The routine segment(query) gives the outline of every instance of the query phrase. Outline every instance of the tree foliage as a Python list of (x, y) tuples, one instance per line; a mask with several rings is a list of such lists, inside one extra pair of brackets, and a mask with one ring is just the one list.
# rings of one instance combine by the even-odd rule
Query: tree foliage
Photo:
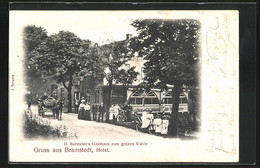
[(123, 69), (119, 70), (117, 74), (115, 74), (115, 79), (116, 83), (120, 83), (124, 85), (125, 86), (132, 84), (135, 80), (136, 80), (137, 76), (139, 73), (135, 71), (135, 67), (135, 66), (128, 69)]
[(56, 83), (63, 83), (64, 87), (68, 90), (68, 101), (69, 99), (68, 110), (70, 113), (71, 109), (71, 95), (72, 81), (75, 74), (81, 71), (83, 67), (88, 66), (91, 59), (88, 55), (88, 50), (90, 45), (90, 41), (86, 40), (82, 40), (73, 33), (66, 31), (60, 31), (60, 32), (47, 37), (45, 41), (44, 41), (38, 46), (30, 53), (31, 57), (30, 63), (39, 71), (45, 76), (50, 76), (58, 82)]
[(25, 52), (26, 53), (30, 53), (32, 51), (44, 41), (48, 36), (47, 37), (47, 32), (45, 28), (41, 27), (37, 27), (34, 25), (29, 25), (25, 27), (23, 33), (23, 41)]
[[(135, 67), (131, 67), (130, 69), (126, 70), (122, 67), (132, 58), (132, 56), (129, 52), (128, 46), (128, 42), (127, 40), (125, 41), (121, 41), (108, 44), (104, 45), (101, 48), (104, 59), (105, 57), (104, 64), (107, 68), (107, 70), (105, 73), (105, 77), (108, 82), (108, 102), (107, 106), (110, 107), (111, 103), (111, 97), (114, 83), (115, 84), (121, 84), (125, 86), (131, 84), (136, 78), (138, 73), (134, 71)], [(108, 114), (106, 117), (108, 121)]]
[(125, 41), (120, 41), (122, 42), (116, 42), (102, 46), (103, 54), (105, 58), (107, 58), (104, 62), (109, 71), (106, 74), (106, 79), (108, 82), (109, 83), (114, 83), (115, 81), (114, 75), (118, 74), (119, 72), (119, 68), (127, 62), (129, 58), (127, 55), (127, 50), (126, 46)]
[[(88, 50), (88, 56), (84, 58), (81, 61), (85, 63), (82, 67), (81, 75), (89, 79), (92, 79), (92, 81), (95, 81), (100, 82), (102, 79), (103, 81), (104, 73), (104, 66), (105, 66), (103, 61), (102, 60), (102, 52), (99, 45), (97, 44), (91, 45), (93, 44), (91, 44)], [(84, 61), (84, 59), (87, 59), (87, 61)]]
[(42, 27), (37, 27), (34, 25), (27, 25), (23, 30), (23, 38), (24, 58), (24, 67), (25, 77), (26, 83), (28, 87), (28, 90), (31, 92), (30, 97), (35, 101), (37, 93), (37, 91), (42, 87), (38, 84), (41, 83), (45, 82), (44, 81), (40, 72), (38, 71), (37, 71), (36, 67), (31, 65), (30, 62), (32, 55), (29, 54), (37, 47), (48, 37), (47, 35), (47, 31)]
[(135, 20), (132, 24), (138, 32), (138, 37), (133, 39), (130, 46), (131, 46), (132, 52), (137, 52), (139, 57), (141, 57), (146, 61), (144, 65), (145, 81), (148, 87), (159, 87), (163, 89), (168, 89), (167, 85), (174, 85), (172, 90), (173, 100), (172, 116), (173, 130), (174, 134), (176, 135), (178, 124), (178, 118), (179, 96), (182, 91), (182, 85), (193, 86), (198, 84), (198, 77), (200, 58), (199, 50), (200, 24), (197, 20), (184, 19), (178, 20), (169, 20), (145, 19), (143, 20)]
[(30, 66), (29, 62), (31, 58), (31, 57), (30, 53), (37, 47), (48, 37), (47, 34), (47, 30), (42, 27), (37, 27), (34, 25), (29, 25), (24, 28), (23, 35), (24, 52), (25, 72), (27, 76), (32, 77), (38, 77), (41, 75), (35, 71), (35, 67), (34, 66)]
[(82, 40), (74, 34), (70, 32), (66, 31), (61, 31), (57, 34), (54, 34), (50, 36), (37, 47), (31, 54), (32, 56), (31, 63), (37, 67), (43, 74), (47, 76), (54, 75), (54, 77), (58, 83), (70, 81), (74, 74), (80, 71), (82, 66), (87, 65), (86, 59), (83, 61), (83, 58), (87, 57), (87, 51), (90, 45), (90, 41)]
[(137, 51), (139, 56), (147, 60), (144, 66), (145, 80), (152, 84), (163, 84), (166, 88), (166, 84), (173, 84), (178, 83), (182, 84), (191, 85), (196, 84), (197, 80), (198, 64), (200, 60), (199, 49), (199, 35), (200, 23), (195, 20), (188, 20), (184, 19), (182, 20), (137, 20), (132, 23), (139, 33), (138, 38), (134, 39), (134, 40), (131, 44), (133, 51)]

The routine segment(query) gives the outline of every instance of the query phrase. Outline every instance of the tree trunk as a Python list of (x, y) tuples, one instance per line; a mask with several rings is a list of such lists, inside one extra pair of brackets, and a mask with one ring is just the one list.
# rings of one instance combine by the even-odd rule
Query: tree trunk
[(188, 110), (190, 114), (190, 115), (192, 118), (192, 124), (191, 122), (192, 126), (193, 131), (195, 127), (194, 120), (194, 111), (193, 104), (194, 106), (192, 97), (190, 94), (188, 101)]
[(173, 89), (172, 90), (172, 99), (173, 103), (172, 106), (172, 110), (170, 122), (169, 129), (169, 134), (173, 135), (174, 136), (178, 136), (178, 119), (179, 103), (179, 98), (180, 94), (181, 86), (180, 84), (175, 84)]
[(111, 104), (112, 90), (112, 81), (113, 80), (109, 81), (108, 90), (108, 95), (107, 93), (108, 97), (107, 107), (106, 110), (107, 110), (106, 115), (106, 122), (110, 121), (109, 120), (109, 111)]
[(190, 99), (191, 105), (188, 105), (191, 107), (190, 110), (189, 110), (192, 115), (192, 119), (193, 123), (192, 122), (193, 127), (193, 131), (194, 130), (196, 131), (198, 128), (197, 118), (199, 111), (199, 105), (198, 107), (199, 99), (199, 94), (197, 89), (193, 89), (195, 90), (191, 90), (190, 95)]
[(72, 109), (72, 92), (71, 94), (72, 88), (72, 81), (69, 81), (69, 84), (67, 89), (68, 91), (68, 113), (71, 113)]

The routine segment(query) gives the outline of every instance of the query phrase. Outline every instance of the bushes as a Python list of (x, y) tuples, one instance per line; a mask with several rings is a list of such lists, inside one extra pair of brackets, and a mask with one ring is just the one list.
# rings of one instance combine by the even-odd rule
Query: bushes
[(45, 121), (37, 115), (32, 115), (30, 112), (26, 111), (24, 118), (23, 129), (25, 138), (31, 139), (34, 138), (77, 138), (77, 134), (75, 133), (69, 132), (68, 128), (64, 125), (65, 126), (58, 126), (54, 127), (50, 125), (51, 123), (47, 121)]

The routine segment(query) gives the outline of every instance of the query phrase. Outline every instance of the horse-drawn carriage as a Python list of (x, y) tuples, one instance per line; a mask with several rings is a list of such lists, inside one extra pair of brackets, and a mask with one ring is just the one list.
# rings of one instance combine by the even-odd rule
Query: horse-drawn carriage
[(49, 97), (43, 100), (40, 99), (38, 102), (38, 114), (41, 116), (45, 116), (47, 112), (48, 113), (52, 113), (51, 114), (54, 118), (55, 119), (57, 118), (60, 119), (62, 118), (58, 116), (61, 116), (61, 114), (59, 114), (61, 110), (59, 109), (62, 109), (62, 103), (58, 101), (54, 98), (53, 97)]

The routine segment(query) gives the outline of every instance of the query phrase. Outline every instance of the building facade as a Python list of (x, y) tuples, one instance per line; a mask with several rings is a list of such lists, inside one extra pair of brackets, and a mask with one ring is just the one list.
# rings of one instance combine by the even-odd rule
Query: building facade
[[(113, 85), (111, 96), (109, 93), (109, 88), (108, 83), (105, 78), (97, 80), (94, 80), (90, 78), (76, 76), (73, 80), (72, 93), (72, 111), (74, 111), (74, 105), (76, 100), (80, 100), (84, 98), (88, 102), (92, 105), (97, 105), (102, 102), (106, 105), (118, 104), (122, 106), (126, 103), (131, 106), (134, 112), (140, 112), (144, 110), (142, 109), (148, 108), (158, 112), (162, 111), (162, 106), (163, 104), (166, 111), (171, 112), (172, 106), (172, 100), (171, 89), (173, 86), (169, 87), (170, 89), (167, 91), (163, 91), (159, 89), (152, 89), (148, 92), (144, 90), (141, 91), (136, 89), (140, 83), (142, 83), (145, 75), (143, 71), (145, 61), (141, 58), (136, 55), (136, 56), (127, 61), (121, 68), (128, 69), (135, 66), (135, 70), (139, 73), (136, 79), (132, 84), (128, 86), (124, 86), (120, 84)], [(68, 93), (62, 84), (57, 84), (53, 79), (47, 79), (44, 85), (40, 91), (39, 89), (38, 97), (42, 95), (45, 92), (55, 98), (64, 100), (65, 107), (68, 105)], [(188, 112), (189, 110), (188, 106), (189, 92), (188, 88), (184, 87), (183, 92), (180, 96), (179, 112)], [(110, 58), (102, 58), (103, 61), (107, 59), (108, 60)], [(127, 35), (127, 39), (129, 39), (130, 35)], [(104, 67), (104, 71), (106, 71), (106, 67)], [(128, 42), (126, 40), (121, 42)], [(111, 97), (109, 104), (109, 97)], [(108, 54), (107, 57), (111, 57)]]

